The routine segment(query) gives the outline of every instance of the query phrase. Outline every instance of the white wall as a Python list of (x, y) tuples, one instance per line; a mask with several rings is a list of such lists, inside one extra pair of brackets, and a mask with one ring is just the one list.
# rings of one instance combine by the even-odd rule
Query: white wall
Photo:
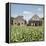
[[(5, 4), (6, 2), (10, 2), (21, 3), (26, 3), (39, 4), (45, 4), (45, 9), (46, 7), (46, 0), (0, 0), (0, 46), (46, 46), (46, 41), (43, 42), (32, 42), (20, 43), (15, 43), (9, 44), (5, 43), (5, 8), (6, 10)], [(46, 23), (46, 8), (45, 10), (45, 23)], [(45, 30), (45, 34), (46, 34), (46, 29)], [(45, 35), (45, 40), (46, 40), (46, 36)], [(45, 24), (45, 28), (46, 28), (46, 24)]]

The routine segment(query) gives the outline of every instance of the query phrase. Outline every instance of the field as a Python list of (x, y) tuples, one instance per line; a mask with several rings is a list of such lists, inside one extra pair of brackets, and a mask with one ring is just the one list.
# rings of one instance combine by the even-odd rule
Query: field
[(44, 39), (44, 30), (43, 26), (11, 26), (10, 39), (11, 44), (12, 43), (17, 42), (25, 42), (38, 41), (43, 41)]

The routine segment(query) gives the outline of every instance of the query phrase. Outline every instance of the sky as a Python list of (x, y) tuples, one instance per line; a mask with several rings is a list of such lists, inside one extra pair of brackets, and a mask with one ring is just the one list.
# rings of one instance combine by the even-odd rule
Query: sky
[(10, 6), (11, 10), (11, 16), (15, 18), (18, 16), (23, 16), (24, 19), (28, 21), (28, 20), (32, 18), (32, 16), (36, 15), (35, 14), (39, 16), (39, 17), (43, 17), (43, 5), (25, 5), (15, 4), (11, 4), (11, 8)]

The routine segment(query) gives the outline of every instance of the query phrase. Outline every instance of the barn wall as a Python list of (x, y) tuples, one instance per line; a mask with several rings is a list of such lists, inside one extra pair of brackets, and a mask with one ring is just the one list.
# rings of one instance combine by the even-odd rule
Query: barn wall
[(42, 26), (42, 21), (30, 21), (29, 24), (31, 26)]
[(16, 25), (25, 25), (25, 21), (15, 20), (13, 20), (13, 24)]

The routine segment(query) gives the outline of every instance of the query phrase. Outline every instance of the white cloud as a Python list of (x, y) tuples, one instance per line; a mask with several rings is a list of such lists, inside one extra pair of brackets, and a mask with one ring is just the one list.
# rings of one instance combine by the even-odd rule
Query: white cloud
[(24, 11), (23, 14), (30, 14), (32, 12), (26, 11)]
[(23, 14), (31, 14), (33, 12), (25, 11), (24, 10)]

